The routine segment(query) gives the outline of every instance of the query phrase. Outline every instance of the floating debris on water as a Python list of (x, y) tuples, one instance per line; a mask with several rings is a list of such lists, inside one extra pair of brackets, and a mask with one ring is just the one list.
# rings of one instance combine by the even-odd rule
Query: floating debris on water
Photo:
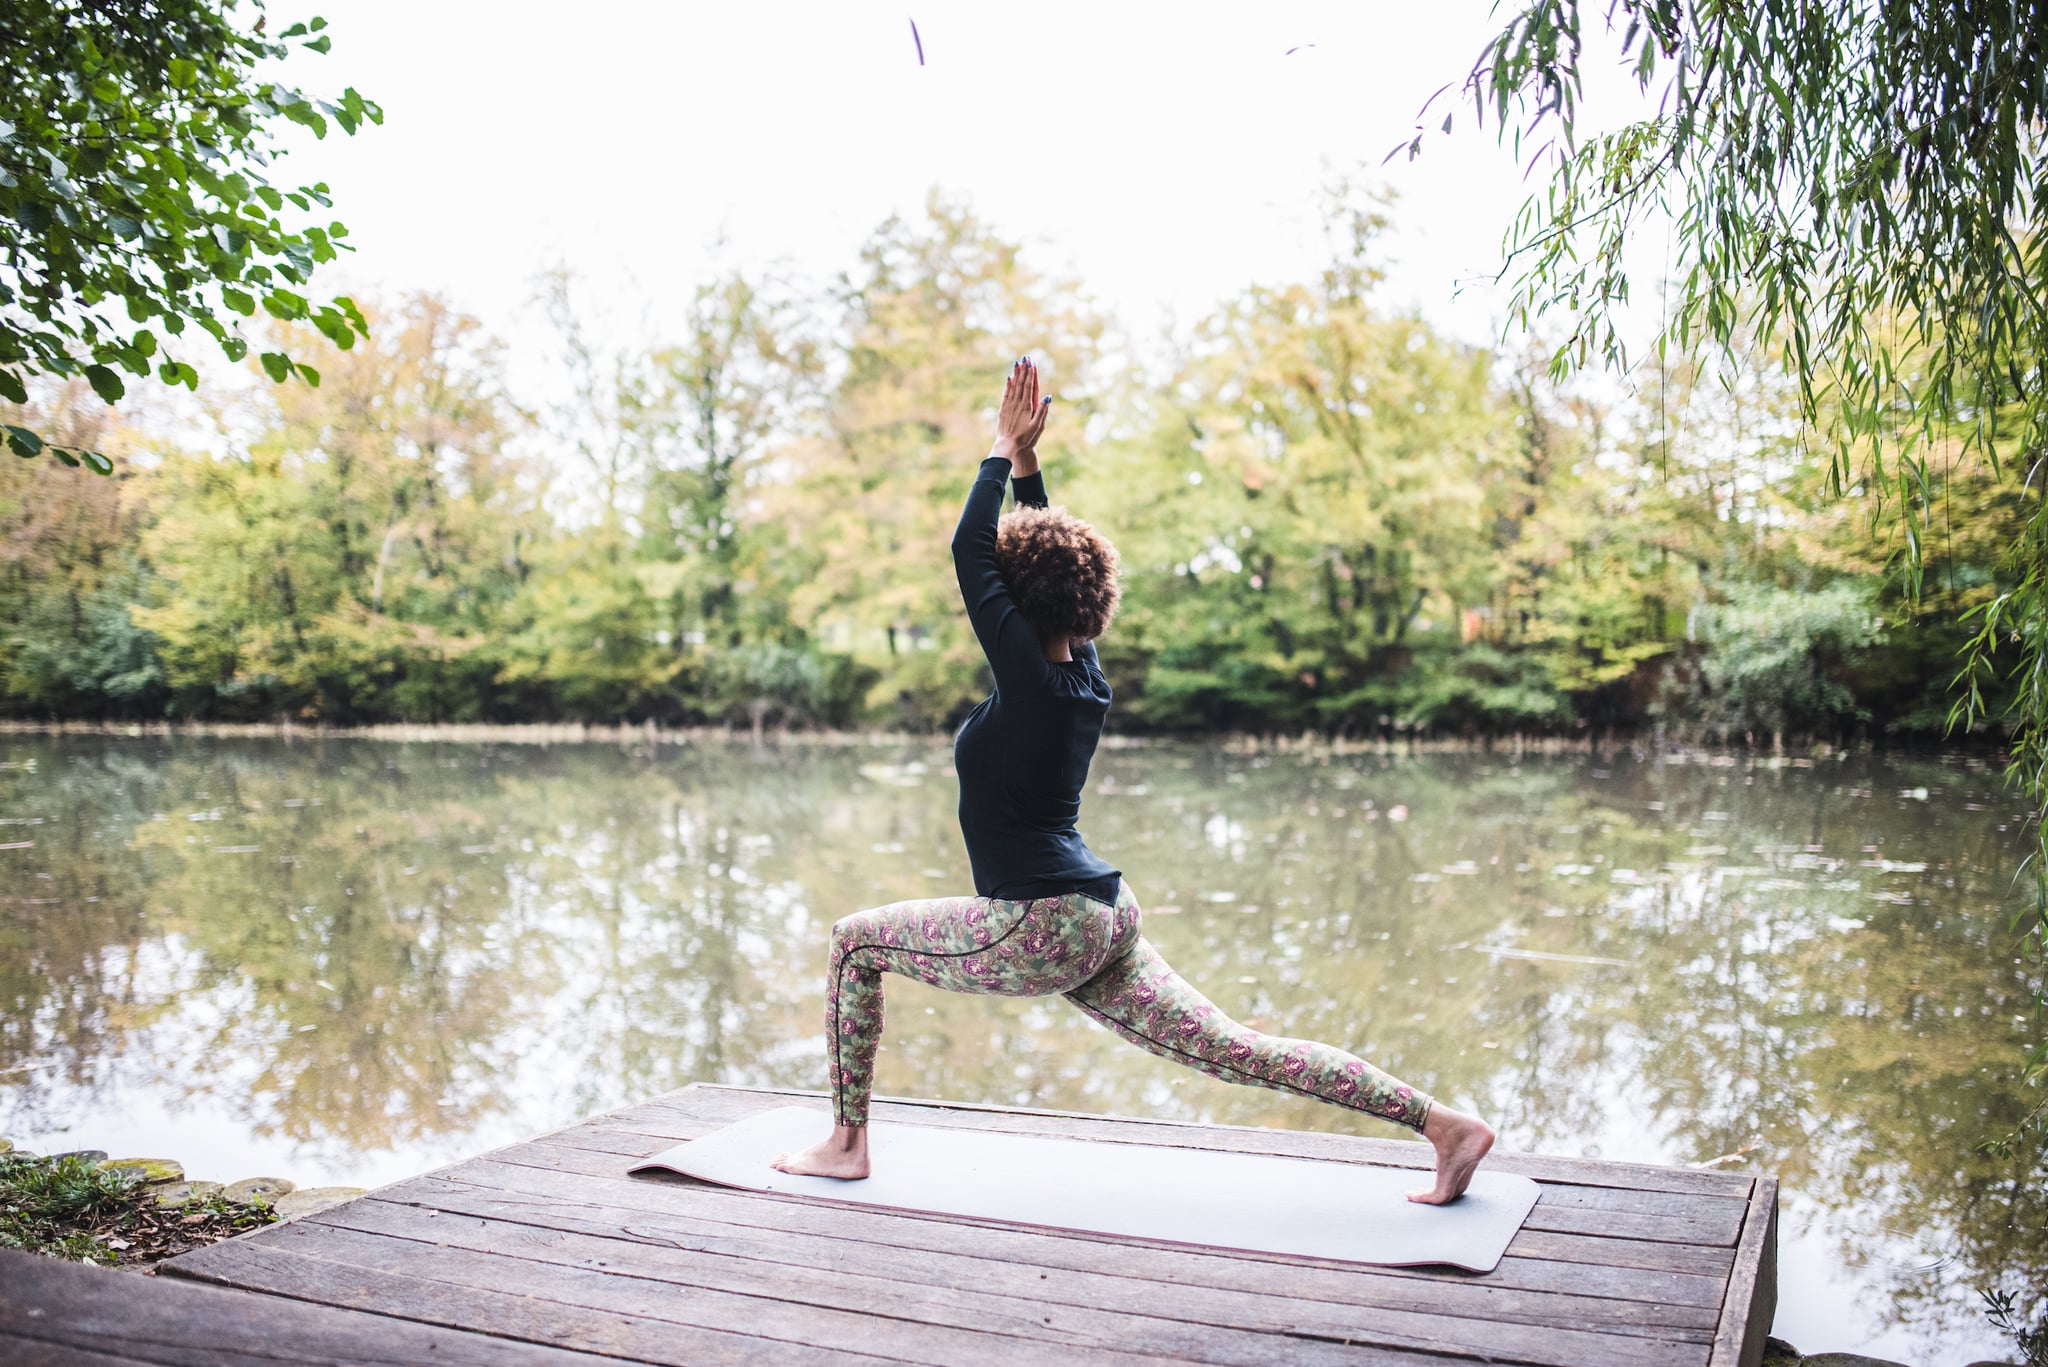
[(1621, 967), (1630, 966), (1626, 961), (1608, 957), (1486, 946), (1473, 946), (1478, 951), (1495, 957), (1542, 962), (1552, 962)]

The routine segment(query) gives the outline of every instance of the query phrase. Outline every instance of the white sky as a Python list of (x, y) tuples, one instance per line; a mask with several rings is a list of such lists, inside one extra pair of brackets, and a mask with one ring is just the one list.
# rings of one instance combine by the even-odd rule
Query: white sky
[[(1473, 343), (1495, 339), (1501, 238), (1526, 190), (1512, 156), (1461, 107), (1454, 135), (1432, 137), (1421, 159), (1379, 166), (1438, 86), (1463, 80), (1490, 33), (1487, 3), (1047, 3), (1031, 6), (952, 3), (529, 3), (523, 0), (327, 0), (333, 55), (293, 57), (286, 69), (310, 93), (354, 85), (385, 107), (386, 125), (295, 150), (279, 180), (327, 179), (359, 253), (329, 286), (440, 290), (511, 340), (520, 358), (546, 342), (527, 305), (536, 271), (566, 261), (618, 317), (660, 330), (713, 268), (711, 243), (724, 234), (723, 261), (750, 266), (778, 260), (817, 281), (853, 266), (859, 242), (891, 211), (916, 211), (933, 186), (958, 196), (1047, 267), (1066, 267), (1141, 342), (1251, 283), (1302, 278), (1319, 261), (1315, 192), (1332, 174), (1361, 166), (1400, 194), (1387, 301), (1417, 303), (1436, 324)], [(908, 20), (921, 32), (927, 64), (919, 67)]]

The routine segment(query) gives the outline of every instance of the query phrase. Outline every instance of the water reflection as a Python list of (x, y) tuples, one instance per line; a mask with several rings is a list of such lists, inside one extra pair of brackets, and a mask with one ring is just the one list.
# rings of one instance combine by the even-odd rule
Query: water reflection
[[(2031, 1025), (2029, 990), (2007, 928), (2020, 826), (1981, 763), (1852, 760), (1778, 766), (1732, 761), (1304, 758), (1148, 746), (1100, 758), (1086, 828), (1141, 894), (1149, 933), (1180, 970), (1243, 1020), (1345, 1044), (1445, 1097), (1496, 1116), (1514, 1147), (1778, 1171), (1788, 1190), (1786, 1315), (1822, 1348), (1911, 1341), (1936, 1359), (1994, 1349), (1971, 1293), (1996, 1278), (2048, 1280), (2041, 1154), (1996, 1159), (1978, 1146), (2012, 1127), (2032, 1100), (2015, 1078)], [(818, 1086), (824, 927), (848, 909), (967, 886), (944, 750), (503, 748), (4, 738), (0, 758), (0, 1134), (88, 1140), (140, 1105), (165, 1118), (162, 1148), (197, 1165), (223, 1127), (277, 1144), (324, 1180), (410, 1171), (695, 1079)], [(893, 982), (882, 1092), (1383, 1134), (1373, 1122), (1175, 1069), (1088, 1025), (1061, 1002), (968, 1000)], [(1826, 1259), (1838, 1296), (1799, 1282), (1799, 1249)]]

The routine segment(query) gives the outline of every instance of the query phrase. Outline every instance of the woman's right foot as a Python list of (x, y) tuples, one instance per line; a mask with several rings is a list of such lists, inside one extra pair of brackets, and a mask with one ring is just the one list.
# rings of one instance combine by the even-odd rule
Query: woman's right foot
[(815, 1175), (844, 1180), (864, 1179), (870, 1175), (866, 1127), (838, 1125), (829, 1137), (812, 1147), (795, 1153), (780, 1155), (770, 1164), (775, 1169), (795, 1175)]
[(1467, 1189), (1475, 1169), (1490, 1149), (1495, 1139), (1493, 1128), (1477, 1118), (1454, 1110), (1439, 1103), (1432, 1103), (1421, 1133), (1435, 1148), (1437, 1159), (1436, 1183), (1431, 1189), (1409, 1193), (1408, 1200), (1428, 1204), (1445, 1204), (1458, 1198)]

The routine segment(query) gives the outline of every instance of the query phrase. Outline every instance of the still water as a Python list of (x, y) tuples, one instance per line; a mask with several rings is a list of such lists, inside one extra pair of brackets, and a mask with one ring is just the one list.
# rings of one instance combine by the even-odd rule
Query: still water
[[(1977, 1287), (2048, 1283), (2048, 1188), (2038, 1150), (2005, 1159), (1982, 1152), (2027, 1110), (2016, 1067), (2036, 1026), (2008, 924), (2024, 831), (1981, 759), (1548, 758), (1250, 755), (1159, 745), (1105, 751), (1096, 762), (1083, 828), (1139, 893), (1149, 934), (1172, 964), (1231, 1013), (1266, 1030), (1332, 1040), (1496, 1124), (1511, 1149), (1776, 1172), (1785, 1181), (1779, 1332), (1806, 1351), (1859, 1349), (1942, 1367), (2006, 1351), (1979, 1310)], [(945, 748), (503, 746), (28, 737), (0, 735), (0, 1133), (34, 1149), (90, 1147), (180, 1158), (195, 1176), (375, 1185), (695, 1080), (821, 1087), (822, 956), (829, 922), (861, 906), (970, 889)], [(1060, 1002), (957, 997), (892, 980), (880, 1092), (1160, 1117), (1393, 1135), (1376, 1121), (1197, 1076), (1125, 1045)]]

